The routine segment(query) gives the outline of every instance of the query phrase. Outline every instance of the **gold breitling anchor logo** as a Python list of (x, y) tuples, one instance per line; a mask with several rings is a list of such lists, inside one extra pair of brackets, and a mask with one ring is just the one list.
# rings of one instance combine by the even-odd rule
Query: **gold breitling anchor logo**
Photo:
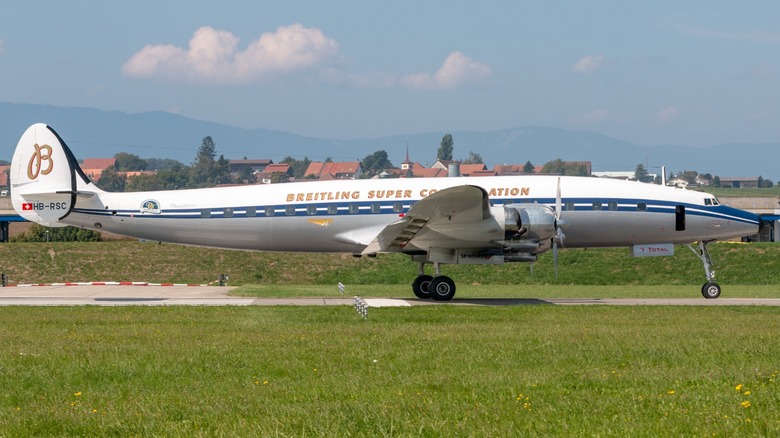
[[(35, 144), (34, 146), (35, 150), (29, 161), (27, 171), (27, 175), (29, 179), (34, 180), (40, 175), (47, 175), (53, 170), (53, 161), (51, 157), (52, 153), (52, 148), (48, 145), (41, 145)], [(44, 170), (44, 162), (46, 166)]]

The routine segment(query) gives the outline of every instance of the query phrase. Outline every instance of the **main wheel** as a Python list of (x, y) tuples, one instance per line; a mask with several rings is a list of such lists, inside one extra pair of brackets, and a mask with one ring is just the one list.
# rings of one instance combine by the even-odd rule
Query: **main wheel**
[(701, 291), (704, 298), (710, 299), (714, 299), (719, 297), (721, 293), (721, 287), (717, 283), (713, 282), (708, 282), (702, 286), (702, 290)]
[(431, 282), (429, 288), (431, 298), (438, 301), (447, 301), (452, 299), (455, 293), (456, 289), (454, 281), (450, 278), (446, 276), (437, 276)]
[(431, 297), (429, 290), (430, 283), (433, 279), (433, 277), (429, 275), (420, 275), (413, 281), (412, 287), (414, 295), (421, 299), (426, 299)]

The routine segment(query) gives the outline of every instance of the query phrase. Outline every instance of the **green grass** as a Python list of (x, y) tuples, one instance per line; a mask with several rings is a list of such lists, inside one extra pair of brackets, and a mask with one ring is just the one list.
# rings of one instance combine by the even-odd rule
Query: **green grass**
[[(628, 285), (466, 285), (458, 285), (455, 300), (500, 298), (517, 299), (586, 298), (700, 298), (700, 285), (650, 285), (646, 286)], [(271, 298), (293, 298), (314, 297), (331, 298), (359, 296), (365, 298), (414, 298), (410, 285), (374, 285), (346, 284), (343, 295), (335, 284), (325, 285), (259, 285), (249, 284), (230, 291), (230, 295), (235, 296)], [(722, 298), (780, 298), (780, 292), (777, 285), (730, 285), (723, 285)]]
[[(245, 252), (128, 241), (112, 241), (91, 243), (0, 243), (0, 270), (19, 283), (38, 283), (76, 281), (136, 281), (190, 283), (208, 283), (216, 280), (219, 273), (229, 274), (231, 285), (258, 284), (316, 285), (321, 284), (386, 284), (409, 285), (417, 272), (417, 267), (408, 257), (398, 254), (381, 254), (375, 258), (354, 258), (348, 254), (314, 254)], [(554, 279), (551, 253), (543, 254), (535, 264), (511, 263), (500, 266), (446, 265), (441, 272), (452, 277), (460, 285), (635, 285), (701, 285), (704, 281), (703, 265), (686, 246), (676, 246), (674, 257), (632, 258), (627, 248), (607, 249), (565, 249), (560, 252), (558, 282)], [(709, 245), (719, 282), (723, 285), (780, 285), (780, 245), (769, 243), (737, 244), (719, 243)]]
[(762, 307), (579, 307), (551, 306), (467, 307), (445, 305), (371, 309), (366, 322), (349, 306), (301, 308), (288, 307), (204, 308), (181, 307), (65, 308), (0, 307), (3, 341), (0, 345), (0, 436), (453, 436), (777, 436), (780, 432), (780, 394), (778, 371), (780, 317), (775, 309)]

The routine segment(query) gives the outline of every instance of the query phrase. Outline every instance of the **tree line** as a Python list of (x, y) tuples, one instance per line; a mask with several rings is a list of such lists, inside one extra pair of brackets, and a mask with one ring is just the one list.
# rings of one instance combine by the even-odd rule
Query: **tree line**
[[(96, 184), (102, 189), (109, 191), (146, 191), (209, 187), (224, 184), (255, 184), (255, 176), (251, 168), (246, 167), (237, 173), (230, 173), (229, 160), (222, 155), (217, 155), (216, 145), (211, 136), (205, 136), (191, 165), (185, 165), (174, 159), (143, 159), (133, 154), (123, 152), (115, 154), (116, 164), (104, 170)], [(361, 163), (363, 171), (361, 178), (372, 178), (390, 169), (396, 168), (390, 160), (385, 150), (379, 150), (364, 157)], [(589, 170), (584, 163), (568, 162), (560, 159), (550, 160), (542, 166), (541, 173), (571, 176), (589, 176)], [(437, 153), (437, 160), (444, 162), (456, 162), (464, 164), (485, 164), (479, 153), (470, 150), (466, 159), (453, 160), (454, 144), (453, 136), (448, 133), (442, 137)], [(307, 157), (301, 160), (288, 156), (280, 162), (290, 165), (290, 172), (285, 174), (279, 173), (271, 176), (271, 183), (286, 182), (292, 178), (299, 179), (306, 178), (305, 173), (312, 161)], [(719, 177), (686, 170), (675, 175), (693, 183), (702, 178), (709, 180), (713, 186), (719, 187)], [(660, 183), (660, 181), (648, 181), (648, 170), (640, 163), (636, 168), (634, 177), (639, 181)], [(536, 167), (528, 160), (522, 168), (523, 173), (534, 173)], [(154, 173), (144, 173), (128, 178), (121, 172), (142, 171), (154, 170)], [(773, 187), (773, 181), (759, 177), (759, 187)], [(329, 157), (325, 162), (332, 161)]]

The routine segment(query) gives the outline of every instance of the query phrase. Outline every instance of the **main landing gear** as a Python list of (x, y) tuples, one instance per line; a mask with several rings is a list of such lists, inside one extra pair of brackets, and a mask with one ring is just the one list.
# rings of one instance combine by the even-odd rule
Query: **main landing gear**
[(699, 257), (703, 264), (707, 281), (702, 287), (701, 291), (704, 298), (711, 299), (718, 298), (721, 293), (721, 288), (715, 280), (715, 273), (712, 269), (712, 260), (706, 246), (713, 240), (709, 241), (702, 241), (698, 242), (698, 251), (689, 244), (687, 245), (696, 256)]
[(424, 268), (425, 263), (419, 261), (418, 266), (419, 274), (414, 281), (412, 285), (413, 292), (418, 298), (425, 299), (430, 298), (439, 301), (446, 301), (450, 300), (454, 297), (456, 289), (455, 283), (451, 278), (440, 274), (439, 262), (434, 262), (434, 266), (435, 276), (425, 275)]

